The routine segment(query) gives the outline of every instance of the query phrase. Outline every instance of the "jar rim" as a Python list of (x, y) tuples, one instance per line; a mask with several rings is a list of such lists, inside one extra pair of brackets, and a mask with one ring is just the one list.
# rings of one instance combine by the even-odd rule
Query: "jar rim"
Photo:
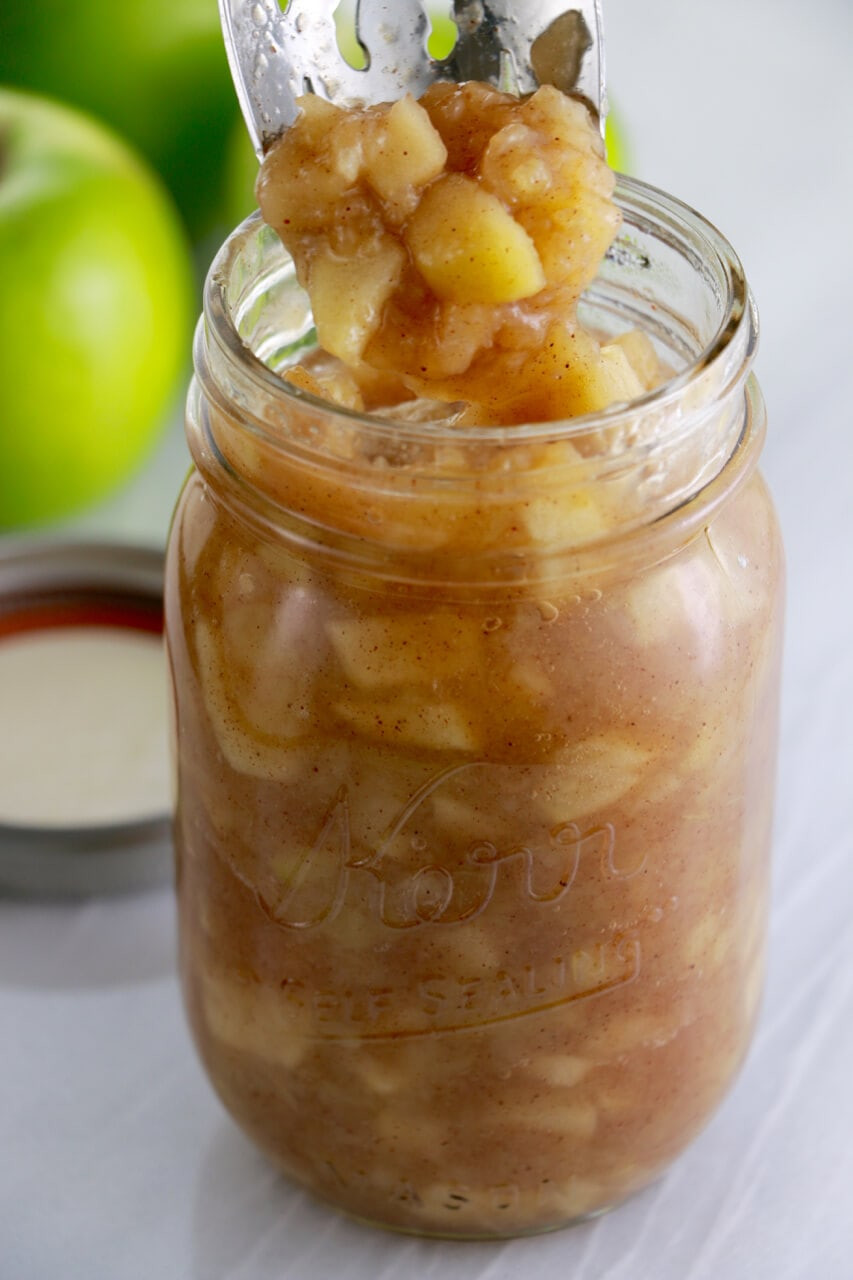
[[(721, 365), (734, 348), (739, 357), (715, 388), (715, 397), (723, 398), (735, 383), (743, 381), (752, 366), (758, 342), (758, 311), (740, 258), (726, 237), (707, 218), (683, 201), (654, 186), (625, 175), (618, 175), (615, 195), (616, 205), (653, 228), (658, 239), (713, 269), (719, 289), (720, 317), (713, 335), (685, 366), (657, 387), (626, 403), (618, 403), (600, 411), (558, 420), (525, 422), (511, 425), (452, 425), (452, 435), (455, 442), (503, 445), (534, 443), (542, 438), (570, 440), (599, 428), (617, 429), (645, 412), (666, 411), (705, 373)], [(385, 436), (399, 444), (433, 442), (448, 431), (446, 421), (416, 423), (384, 413), (380, 416), (337, 404), (292, 384), (263, 360), (241, 336), (228, 300), (228, 283), (245, 241), (265, 228), (277, 240), (257, 209), (228, 236), (212, 261), (204, 286), (204, 316), (208, 339), (212, 337), (222, 353), (258, 391), (316, 410), (354, 426), (361, 423), (379, 441)], [(616, 241), (605, 257), (618, 259), (630, 253)], [(281, 245), (282, 266), (290, 262), (289, 256)]]

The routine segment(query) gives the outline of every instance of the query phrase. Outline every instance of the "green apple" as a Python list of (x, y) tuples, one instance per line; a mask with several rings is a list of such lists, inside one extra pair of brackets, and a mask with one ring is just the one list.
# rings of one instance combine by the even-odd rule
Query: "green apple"
[(168, 195), (153, 172), (103, 126), (53, 102), (16, 91), (0, 90), (0, 524), (7, 528), (63, 515), (106, 493), (131, 473), (160, 432), (188, 360), (193, 304), (191, 260), (181, 223)]
[(606, 118), (605, 131), (605, 141), (608, 162), (611, 168), (620, 173), (626, 173), (630, 171), (629, 151), (625, 133), (620, 116), (611, 108)]
[(0, 0), (0, 81), (55, 97), (99, 116), (141, 150), (168, 184), (195, 238), (217, 229), (222, 219), (222, 158), (227, 134), (238, 111), (220, 28), (216, 0), (44, 0)]
[(458, 32), (455, 23), (448, 17), (433, 12), (430, 17), (431, 28), (429, 38), (429, 50), (432, 57), (439, 60), (448, 56), (456, 43)]

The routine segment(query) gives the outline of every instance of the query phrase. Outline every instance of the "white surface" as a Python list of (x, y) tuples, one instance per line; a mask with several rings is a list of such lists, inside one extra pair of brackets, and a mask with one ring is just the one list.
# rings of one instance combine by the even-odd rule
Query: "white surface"
[[(611, 87), (631, 133), (636, 173), (694, 203), (724, 230), (743, 256), (762, 311), (764, 337), (758, 368), (772, 415), (765, 468), (778, 502), (789, 548), (790, 592), (769, 980), (761, 1024), (745, 1071), (710, 1127), (661, 1183), (605, 1219), (551, 1236), (501, 1245), (455, 1245), (394, 1238), (351, 1224), (282, 1182), (237, 1134), (208, 1089), (185, 1034), (174, 975), (172, 902), (168, 892), (117, 903), (52, 908), (0, 903), (0, 1073), (0, 1279), (9, 1280), (396, 1280), (397, 1276), (459, 1280), (851, 1280), (853, 1269), (853, 609), (853, 454), (850, 406), (853, 402), (853, 179), (851, 175), (853, 10), (849, 0), (713, 0), (606, 0)], [(185, 462), (177, 435), (164, 448), (144, 482), (86, 524), (136, 537), (162, 536)]]

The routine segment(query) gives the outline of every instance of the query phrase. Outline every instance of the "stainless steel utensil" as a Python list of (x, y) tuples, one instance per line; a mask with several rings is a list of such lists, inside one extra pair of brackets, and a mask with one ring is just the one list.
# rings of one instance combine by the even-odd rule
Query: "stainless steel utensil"
[(606, 112), (601, 0), (578, 0), (568, 8), (566, 0), (453, 0), (453, 18), (459, 34), (453, 51), (443, 60), (432, 59), (426, 46), (430, 23), (421, 0), (358, 0), (355, 33), (365, 55), (366, 67), (355, 70), (339, 50), (334, 14), (341, 0), (283, 0), (285, 11), (278, 0), (218, 0), (228, 59), (242, 110), (257, 153), (261, 158), (273, 140), (297, 117), (296, 98), (309, 90), (341, 106), (395, 100), (408, 91), (418, 97), (434, 80), (483, 80), (510, 92), (529, 93), (545, 82), (585, 99), (603, 122)]

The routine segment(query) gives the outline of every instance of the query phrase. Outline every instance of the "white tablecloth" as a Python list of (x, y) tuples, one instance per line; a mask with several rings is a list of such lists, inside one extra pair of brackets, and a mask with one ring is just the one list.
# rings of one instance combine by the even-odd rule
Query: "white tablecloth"
[[(401, 1276), (458, 1280), (851, 1280), (853, 1269), (853, 498), (853, 169), (853, 7), (848, 0), (720, 0), (702, 5), (681, 0), (606, 0), (611, 88), (620, 116), (628, 122), (635, 173), (693, 203), (722, 228), (742, 254), (762, 311), (763, 337), (758, 367), (772, 417), (764, 467), (778, 502), (789, 550), (790, 585), (769, 979), (758, 1035), (743, 1074), (705, 1133), (660, 1183), (606, 1218), (547, 1237), (494, 1245), (434, 1243), (393, 1237), (353, 1224), (282, 1181), (241, 1137), (218, 1106), (195, 1060), (182, 1019), (174, 970), (173, 905), (170, 892), (62, 907), (0, 901), (0, 1280), (363, 1280)], [(185, 461), (177, 425), (141, 481), (78, 527), (161, 541)]]

